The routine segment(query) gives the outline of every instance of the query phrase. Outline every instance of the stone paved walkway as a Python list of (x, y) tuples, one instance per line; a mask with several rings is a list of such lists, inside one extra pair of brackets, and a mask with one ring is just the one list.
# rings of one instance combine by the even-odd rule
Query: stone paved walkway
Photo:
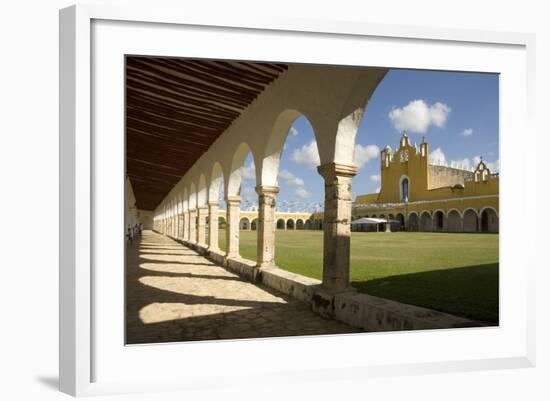
[(150, 231), (144, 231), (142, 238), (127, 246), (127, 287), (126, 291), (127, 309), (127, 344), (203, 340), (345, 333), (358, 331), (340, 322), (323, 318), (315, 314), (304, 304), (267, 288), (251, 284), (169, 238)]

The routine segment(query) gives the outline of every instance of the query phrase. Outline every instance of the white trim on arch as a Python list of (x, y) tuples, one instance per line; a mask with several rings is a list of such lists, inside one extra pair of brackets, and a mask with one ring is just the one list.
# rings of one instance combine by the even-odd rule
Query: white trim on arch
[(481, 208), (479, 212), (479, 217), (481, 217), (483, 212), (488, 209), (493, 210), (498, 218), (499, 218), (499, 213), (494, 207), (490, 206), (486, 206), (482, 208)]
[(459, 215), (460, 219), (464, 218), (462, 213), (459, 209), (455, 208), (450, 208), (452, 209), (448, 209), (446, 213), (447, 219), (449, 215), (452, 211), (456, 211)]
[(419, 213), (416, 211), (411, 211), (407, 213), (407, 218), (408, 218), (413, 214), (414, 214), (418, 217), (417, 218), (419, 217)]
[(475, 208), (469, 207), (465, 209), (464, 209), (462, 214), (463, 218), (468, 210), (472, 210), (476, 215), (478, 219), (480, 218), (480, 214)]
[(433, 212), (429, 210), (424, 210), (422, 211), (417, 215), (420, 217), (421, 217), (425, 212), (426, 214), (427, 212), (431, 219), (433, 216)]

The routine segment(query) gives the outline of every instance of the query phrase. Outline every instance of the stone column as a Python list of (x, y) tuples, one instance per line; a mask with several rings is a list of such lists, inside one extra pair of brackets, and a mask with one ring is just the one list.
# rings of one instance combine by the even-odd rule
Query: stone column
[(339, 164), (332, 162), (318, 167), (318, 171), (325, 181), (325, 198), (323, 228), (324, 232), (323, 251), (323, 288), (332, 291), (345, 291), (349, 289), (350, 266), (350, 239), (351, 235), (350, 226), (352, 211), (352, 197), (351, 182), (357, 171), (357, 167), (350, 165)]
[(202, 246), (206, 247), (206, 218), (208, 210), (207, 206), (201, 206), (197, 208), (198, 217), (197, 232), (197, 243)]
[(208, 250), (219, 250), (219, 243), (218, 236), (219, 226), (218, 209), (219, 203), (216, 201), (208, 202), (209, 229)]
[(240, 196), (227, 196), (226, 200), (227, 208), (227, 227), (226, 231), (227, 245), (226, 258), (234, 257), (239, 257), (239, 228), (240, 206)]
[(257, 238), (258, 243), (257, 248), (257, 267), (274, 266), (275, 244), (275, 238), (276, 222), (275, 217), (276, 195), (279, 191), (279, 187), (273, 186), (257, 186), (255, 189), (259, 196), (259, 204), (257, 224)]
[(189, 242), (193, 243), (197, 243), (196, 223), (197, 211), (196, 209), (193, 209), (189, 211)]

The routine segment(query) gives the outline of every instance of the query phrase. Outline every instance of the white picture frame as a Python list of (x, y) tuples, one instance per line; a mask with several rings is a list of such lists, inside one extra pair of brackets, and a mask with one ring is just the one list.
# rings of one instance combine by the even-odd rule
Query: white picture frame
[[(536, 143), (531, 114), (534, 109), (534, 36), (527, 34), (367, 24), (359, 22), (265, 18), (254, 15), (226, 18), (202, 14), (185, 14), (178, 10), (133, 7), (115, 8), (103, 5), (78, 5), (60, 11), (60, 390), (74, 396), (148, 391), (198, 389), (235, 385), (237, 375), (246, 373), (257, 382), (279, 379), (290, 383), (298, 371), (302, 380), (322, 380), (354, 377), (358, 380), (377, 376), (535, 366), (534, 320), (534, 254), (528, 251), (521, 260), (515, 258), (508, 244), (525, 245), (527, 251), (534, 242), (534, 220), (521, 224), (529, 227), (521, 235), (512, 233), (521, 221), (506, 214), (513, 204), (527, 204), (534, 177), (529, 175), (527, 150), (523, 150), (515, 169), (510, 168), (509, 152), (517, 146), (517, 138), (504, 135), (516, 129), (523, 129), (522, 143)], [(115, 238), (124, 234), (116, 214), (123, 214), (121, 202), (107, 211), (96, 198), (110, 185), (118, 185), (116, 176), (107, 184), (99, 170), (122, 168), (120, 147), (115, 143), (111, 153), (105, 151), (106, 144), (94, 138), (94, 130), (102, 126), (92, 98), (103, 92), (92, 84), (94, 74), (101, 74), (105, 54), (123, 54), (126, 41), (131, 49), (130, 42), (139, 38), (140, 30), (149, 30), (139, 44), (144, 52), (157, 39), (175, 34), (189, 26), (197, 36), (230, 32), (244, 39), (260, 34), (268, 41), (294, 37), (305, 40), (382, 41), (388, 46), (399, 43), (417, 46), (435, 45), (444, 56), (446, 47), (453, 47), (453, 52), (492, 49), (510, 63), (489, 71), (503, 73), (505, 84), (518, 90), (516, 99), (508, 99), (510, 91), (501, 92), (501, 113), (507, 113), (501, 120), (501, 261), (520, 262), (514, 273), (501, 268), (501, 310), (505, 315), (499, 328), (370, 334), (351, 337), (333, 336), (312, 338), (247, 340), (132, 347), (125, 347), (120, 338), (120, 360), (103, 345), (111, 341), (105, 326), (116, 322), (118, 310), (111, 316), (102, 312), (110, 301), (119, 302), (124, 289), (120, 285), (121, 275), (114, 277), (111, 286), (101, 290), (116, 298), (99, 302), (94, 291), (107, 282), (105, 275), (94, 272), (94, 267), (106, 255), (112, 255), (114, 261), (119, 261), (122, 243), (104, 247), (101, 255), (97, 254), (96, 229), (112, 224)], [(173, 360), (183, 347), (187, 358), (185, 373), (160, 375), (146, 380), (131, 374), (136, 361), (158, 368), (158, 361), (166, 361), (166, 372), (173, 367)], [(342, 351), (351, 343), (357, 346), (365, 343), (365, 338), (379, 348), (387, 341), (393, 341), (398, 357), (371, 352), (365, 360)], [(456, 343), (456, 349), (423, 359), (413, 352), (398, 352), (406, 344), (437, 344), (438, 340)], [(276, 358), (284, 349), (304, 358), (316, 355), (321, 348), (327, 352), (322, 357), (287, 367)], [(408, 55), (395, 53), (391, 66), (423, 67), (418, 60), (404, 60)], [(209, 360), (221, 354), (233, 364), (219, 363), (215, 370), (200, 362), (198, 355)], [(449, 63), (442, 59), (436, 65), (426, 57), (424, 68), (443, 69)], [(271, 358), (272, 366), (260, 366), (261, 361), (253, 359), (259, 352)], [(512, 191), (507, 182), (523, 182), (524, 191)], [(472, 69), (483, 64), (485, 56), (470, 61)], [(510, 286), (512, 280), (517, 287), (516, 299), (511, 299)], [(476, 349), (466, 353), (459, 343), (469, 343)], [(122, 117), (123, 108), (110, 107)], [(170, 48), (170, 38), (159, 51)], [(112, 39), (107, 50), (105, 35)], [(318, 62), (330, 62), (329, 55)], [(263, 54), (256, 54), (254, 59), (261, 60)], [(121, 70), (113, 82), (119, 82)], [(456, 69), (466, 68), (458, 63)], [(490, 62), (498, 63), (498, 56)]]

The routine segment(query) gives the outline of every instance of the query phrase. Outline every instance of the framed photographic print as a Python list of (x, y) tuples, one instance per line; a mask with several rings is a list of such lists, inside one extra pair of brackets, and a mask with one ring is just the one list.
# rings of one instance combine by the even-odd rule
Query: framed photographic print
[(60, 390), (75, 395), (203, 388), (228, 385), (244, 374), (258, 382), (275, 378), (284, 381), (299, 373), (304, 380), (428, 372), (531, 366), (534, 360), (532, 262), (525, 253), (534, 234), (517, 208), (527, 210), (532, 190), (528, 146), (535, 136), (530, 127), (533, 97), (533, 39), (531, 35), (285, 19), (231, 19), (139, 9), (116, 9), (100, 6), (76, 6), (60, 11), (61, 239), (60, 286)]

